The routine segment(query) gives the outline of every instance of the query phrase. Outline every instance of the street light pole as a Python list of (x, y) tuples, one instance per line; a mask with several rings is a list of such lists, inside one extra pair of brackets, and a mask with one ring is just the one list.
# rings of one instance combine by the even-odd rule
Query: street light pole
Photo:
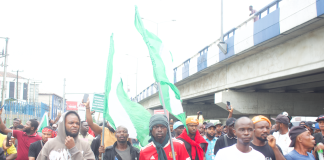
[(1, 106), (5, 105), (4, 104), (5, 99), (6, 83), (6, 73), (7, 69), (8, 53), (8, 39), (6, 36), (5, 40), (6, 40), (5, 57), (4, 68), (3, 83), (2, 92), (2, 97)]

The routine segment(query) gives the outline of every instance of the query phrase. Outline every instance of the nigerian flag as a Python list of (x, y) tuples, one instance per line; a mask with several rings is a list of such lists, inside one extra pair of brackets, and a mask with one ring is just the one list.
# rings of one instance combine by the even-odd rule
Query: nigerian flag
[[(173, 70), (172, 66), (173, 61), (171, 52), (166, 48), (162, 42), (157, 36), (145, 29), (138, 11), (136, 5), (135, 10), (135, 21), (134, 23), (136, 28), (141, 35), (148, 48), (153, 67), (154, 77), (156, 82), (160, 83), (163, 96), (165, 104), (165, 108), (178, 119), (186, 126), (186, 116), (183, 110), (182, 103), (181, 105), (182, 100), (180, 98), (180, 93), (176, 86), (173, 84), (174, 78)], [(161, 94), (160, 97), (160, 103), (163, 104), (161, 100)]]
[(45, 112), (40, 122), (38, 127), (37, 132), (42, 132), (42, 129), (47, 126), (49, 126), (48, 122), (49, 122), (48, 116), (48, 112)]
[(149, 136), (149, 122), (151, 115), (144, 107), (137, 103), (132, 102), (124, 90), (123, 83), (121, 79), (118, 70), (117, 72), (118, 67), (116, 67), (118, 62), (114, 62), (114, 48), (113, 33), (110, 38), (110, 46), (108, 59), (106, 73), (105, 90), (104, 111), (104, 115), (105, 119), (109, 121), (110, 125), (115, 129), (119, 126), (123, 126), (127, 128), (129, 134), (129, 138), (137, 138), (143, 147), (148, 144)]

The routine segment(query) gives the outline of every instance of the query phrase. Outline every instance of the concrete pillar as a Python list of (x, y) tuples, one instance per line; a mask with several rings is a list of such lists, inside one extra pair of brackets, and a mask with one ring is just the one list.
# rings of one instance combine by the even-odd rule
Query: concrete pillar
[(317, 116), (323, 112), (324, 102), (324, 93), (272, 93), (264, 92), (266, 93), (258, 92), (249, 93), (245, 92), (226, 91), (222, 92), (215, 93), (215, 104), (226, 110), (226, 101), (230, 101), (232, 106), (234, 109), (234, 115), (264, 115), (268, 117), (269, 115), (275, 116), (284, 111), (288, 112), (292, 116)]
[(152, 116), (154, 114), (154, 110), (152, 109), (147, 108), (146, 110), (149, 111), (149, 112)]

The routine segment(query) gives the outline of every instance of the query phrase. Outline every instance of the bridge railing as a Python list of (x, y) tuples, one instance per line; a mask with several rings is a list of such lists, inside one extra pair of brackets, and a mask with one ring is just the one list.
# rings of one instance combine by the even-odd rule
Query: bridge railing
[[(317, 10), (317, 15), (308, 16), (309, 9), (312, 13), (314, 8), (324, 8), (324, 0), (316, 0), (316, 2), (312, 2), (301, 0), (290, 1), (288, 6), (282, 7), (279, 13), (282, 0), (275, 0), (268, 4), (246, 20), (224, 34), (224, 40), (227, 44), (227, 48), (228, 52), (225, 54), (220, 50), (217, 45), (220, 39), (218, 39), (198, 52), (178, 66), (174, 68), (174, 79), (173, 83), (176, 83), (191, 76), (196, 73), (202, 71), (210, 66), (220, 62), (237, 54), (239, 54), (279, 35), (290, 29), (308, 21), (318, 16), (323, 17), (324, 11), (321, 10)], [(138, 102), (153, 94), (147, 93), (147, 90), (153, 89), (155, 85), (151, 86), (144, 90), (145, 94), (138, 94), (136, 102)], [(306, 14), (307, 18), (305, 18), (301, 21), (296, 17), (296, 13), (301, 14)], [(287, 23), (292, 21), (298, 21), (298, 23)], [(283, 20), (282, 16), (289, 17)], [(290, 6), (297, 6), (297, 8), (293, 8)]]

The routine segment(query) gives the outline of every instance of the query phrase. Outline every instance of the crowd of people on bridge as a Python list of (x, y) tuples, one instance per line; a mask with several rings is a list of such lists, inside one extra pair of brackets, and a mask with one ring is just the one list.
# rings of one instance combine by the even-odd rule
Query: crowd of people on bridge
[[(91, 115), (94, 113), (90, 111), (90, 102), (84, 103), (86, 110), (86, 121), (82, 121), (77, 112), (73, 111), (68, 111), (63, 114), (58, 114), (56, 120), (49, 120), (50, 125), (43, 128), (41, 132), (37, 132), (39, 122), (34, 119), (28, 120), (22, 128), (21, 119), (15, 118), (11, 127), (7, 128), (0, 115), (0, 142), (0, 160), (4, 159), (31, 160), (106, 160), (170, 160), (174, 158), (177, 160), (234, 160), (238, 159), (249, 160), (319, 160), (323, 159), (324, 139), (324, 115), (317, 116), (316, 122), (309, 122), (301, 121), (299, 126), (293, 126), (290, 121), (291, 119), (287, 112), (280, 113), (274, 120), (275, 124), (271, 124), (271, 119), (262, 115), (251, 117), (241, 117), (237, 119), (233, 117), (233, 106), (228, 110), (229, 114), (224, 126), (219, 122), (215, 123), (207, 122), (199, 123), (199, 111), (197, 118), (189, 117), (186, 120), (186, 126), (180, 121), (173, 122), (173, 120), (169, 121), (167, 117), (163, 114), (156, 114), (151, 116), (149, 124), (149, 132), (150, 138), (146, 146), (140, 146), (138, 139), (129, 138), (128, 128), (124, 126), (117, 126), (115, 130), (106, 122), (98, 124), (94, 123)], [(103, 146), (102, 143), (102, 137), (104, 137)], [(101, 134), (104, 128), (104, 135)], [(170, 141), (172, 141), (173, 147), (171, 145)]]

